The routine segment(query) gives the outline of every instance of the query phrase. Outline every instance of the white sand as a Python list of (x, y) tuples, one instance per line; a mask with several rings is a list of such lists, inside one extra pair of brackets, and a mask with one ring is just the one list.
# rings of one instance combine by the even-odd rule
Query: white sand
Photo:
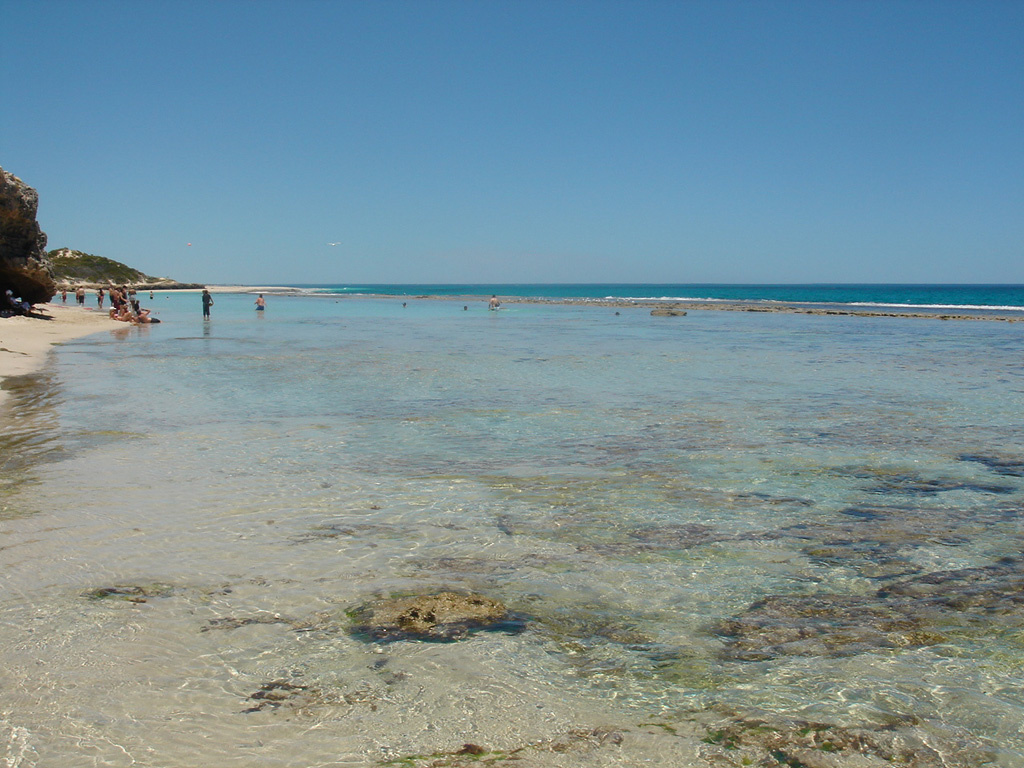
[[(66, 341), (123, 326), (121, 322), (110, 319), (105, 311), (49, 303), (36, 305), (33, 313), (44, 315), (47, 319), (20, 316), (0, 319), (0, 379), (28, 374), (38, 370), (43, 366), (53, 345)], [(7, 397), (6, 393), (0, 390), (0, 408)]]

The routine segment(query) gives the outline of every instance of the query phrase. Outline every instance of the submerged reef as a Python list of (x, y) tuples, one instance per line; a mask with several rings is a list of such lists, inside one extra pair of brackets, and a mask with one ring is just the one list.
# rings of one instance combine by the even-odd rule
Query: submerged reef
[(718, 623), (714, 631), (726, 641), (724, 657), (736, 660), (761, 660), (784, 656), (844, 656), (874, 650), (933, 645), (946, 641), (946, 633), (985, 632), (995, 614), (1001, 618), (1000, 627), (1024, 626), (1024, 560), (1007, 558), (989, 566), (936, 572), (895, 581), (871, 595), (772, 595), (754, 603), (742, 614)]
[(700, 755), (711, 766), (787, 766), (791, 768), (878, 768), (893, 766), (908, 768), (966, 768), (990, 763), (995, 756), (968, 733), (944, 723), (939, 724), (908, 718), (881, 725), (870, 724), (851, 726), (807, 721), (768, 714), (754, 715), (734, 715), (705, 721), (706, 734), (702, 739)]
[(995, 755), (968, 732), (942, 724), (910, 718), (883, 724), (844, 725), (809, 721), (768, 714), (743, 714), (708, 711), (690, 713), (667, 721), (573, 729), (526, 744), (493, 748), (483, 743), (466, 743), (449, 751), (407, 755), (377, 763), (381, 766), (402, 766), (406, 768), (461, 768), (482, 763), (489, 765), (639, 765), (643, 764), (732, 767), (791, 768), (972, 768), (993, 763)]

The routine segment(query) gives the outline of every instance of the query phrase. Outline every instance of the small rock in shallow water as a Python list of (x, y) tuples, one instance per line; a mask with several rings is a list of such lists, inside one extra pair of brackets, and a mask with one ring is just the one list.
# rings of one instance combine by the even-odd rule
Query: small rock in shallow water
[(443, 592), (437, 594), (405, 597), (376, 601), (359, 608), (354, 614), (355, 624), (353, 631), (358, 635), (367, 635), (376, 640), (392, 640), (413, 639), (440, 642), (446, 642), (466, 638), (473, 630), (494, 630), (510, 632), (522, 632), (526, 623), (512, 615), (502, 603), (491, 598), (476, 594), (460, 594), (452, 592)]
[(276, 709), (285, 705), (296, 708), (306, 707), (316, 702), (320, 693), (315, 689), (281, 680), (277, 680), (265, 684), (257, 691), (247, 698), (255, 704), (245, 709), (242, 713), (249, 713), (262, 711), (266, 709)]
[(96, 588), (83, 593), (83, 596), (91, 600), (118, 599), (135, 603), (145, 603), (149, 598), (158, 597), (168, 597), (172, 592), (174, 587), (164, 584), (152, 584), (150, 585), (128, 585)]

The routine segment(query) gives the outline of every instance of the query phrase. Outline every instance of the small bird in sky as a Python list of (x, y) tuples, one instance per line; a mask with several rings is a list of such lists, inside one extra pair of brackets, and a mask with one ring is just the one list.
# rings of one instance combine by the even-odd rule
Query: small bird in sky
[(341, 244), (340, 242), (330, 242), (326, 244), (330, 246), (337, 246)]

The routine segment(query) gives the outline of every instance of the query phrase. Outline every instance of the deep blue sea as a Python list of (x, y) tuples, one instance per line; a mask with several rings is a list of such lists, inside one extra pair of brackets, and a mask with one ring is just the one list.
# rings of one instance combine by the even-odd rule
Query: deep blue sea
[[(815, 765), (851, 744), (883, 745), (855, 766), (912, 764), (945, 768), (1024, 767), (1024, 323), (700, 310), (678, 317), (652, 317), (649, 307), (510, 302), (491, 313), (485, 296), (681, 298), (945, 307), (1024, 307), (1021, 287), (823, 286), (360, 286), (268, 293), (266, 312), (255, 312), (253, 293), (218, 293), (208, 322), (196, 293), (158, 293), (149, 301), (160, 325), (122, 326), (60, 346), (42, 373), (5, 384), (18, 417), (6, 423), (0, 472), (0, 763), (21, 768), (149, 765), (153, 768), (468, 765), (464, 744), (545, 767)], [(482, 632), (452, 643), (376, 642), (351, 631), (351, 615), (376, 598), (449, 590), (502, 600), (521, 620), (519, 633)], [(423, 295), (472, 296), (459, 301), (419, 299)], [(769, 732), (782, 741), (760, 749)]]

